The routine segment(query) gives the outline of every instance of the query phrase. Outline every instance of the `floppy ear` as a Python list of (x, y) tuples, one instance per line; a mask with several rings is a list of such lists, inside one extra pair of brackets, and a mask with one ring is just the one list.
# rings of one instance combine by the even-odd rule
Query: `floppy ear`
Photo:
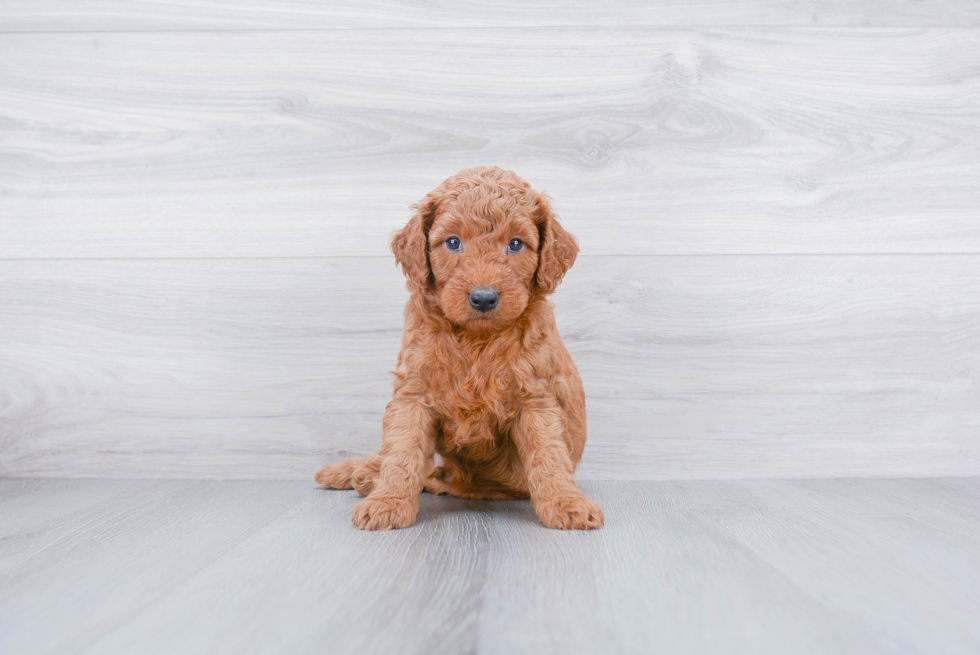
[(538, 269), (536, 273), (536, 285), (546, 294), (551, 294), (574, 263), (579, 250), (576, 239), (559, 224), (551, 209), (547, 197), (539, 193), (537, 200), (537, 206), (534, 213), (540, 236)]
[(429, 261), (428, 240), (428, 232), (433, 222), (438, 205), (438, 195), (433, 191), (413, 207), (415, 213), (405, 227), (395, 233), (392, 238), (391, 247), (397, 262), (413, 287), (423, 291), (434, 287), (434, 282)]

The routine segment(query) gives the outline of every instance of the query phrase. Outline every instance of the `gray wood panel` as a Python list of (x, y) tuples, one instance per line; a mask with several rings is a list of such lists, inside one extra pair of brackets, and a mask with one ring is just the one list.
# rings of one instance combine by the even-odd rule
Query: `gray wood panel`
[[(356, 493), (314, 489), (310, 483), (167, 481), (118, 501), (92, 506), (68, 522), (46, 523), (52, 537), (40, 541), (28, 525), (4, 542), (18, 563), (0, 561), (0, 649), (5, 652), (276, 653), (649, 653), (652, 644), (670, 653), (975, 653), (980, 647), (976, 617), (980, 609), (980, 529), (962, 517), (980, 514), (980, 479), (948, 480), (592, 482), (583, 487), (606, 508), (606, 527), (587, 533), (562, 533), (539, 526), (528, 501), (469, 501), (423, 495), (418, 525), (406, 530), (365, 534), (349, 524)], [(35, 482), (28, 497), (43, 506), (62, 494), (63, 480)], [(0, 480), (0, 512), (7, 505), (7, 493), (23, 481)]]
[(0, 563), (13, 552), (17, 552), (21, 547), (14, 535), (28, 530), (36, 539), (42, 525), (58, 526), (75, 516), (124, 494), (129, 495), (156, 484), (132, 480), (41, 480), (0, 478)]
[[(386, 251), (389, 233), (407, 220), (408, 207), (447, 176), (469, 165), (494, 164), (512, 168), (555, 197), (555, 205), (588, 254), (980, 252), (980, 119), (980, 29), (807, 28), (681, 29), (342, 30), (318, 32), (0, 34), (0, 258), (378, 255)], [(958, 3), (968, 12), (978, 3)]]
[[(7, 653), (76, 652), (121, 622), (134, 617), (163, 594), (175, 588), (300, 500), (306, 493), (302, 486), (280, 482), (220, 482), (147, 482), (125, 494), (112, 494), (104, 501), (66, 517), (38, 517), (35, 523), (4, 538), (0, 563), (0, 650)], [(44, 505), (52, 502), (42, 490), (29, 496)], [(4, 504), (3, 491), (17, 481), (0, 481), (0, 503)], [(57, 496), (64, 481), (51, 481)], [(112, 490), (118, 483), (98, 482)]]
[[(961, 483), (972, 494), (972, 503), (953, 502), (929, 488), (892, 481), (871, 485), (849, 480), (831, 482), (796, 481), (788, 483), (756, 482), (743, 486), (735, 496), (730, 488), (711, 483), (690, 488), (689, 500), (715, 525), (725, 529), (815, 600), (852, 625), (867, 625), (892, 652), (927, 653), (935, 650), (967, 652), (980, 650), (980, 622), (965, 624), (946, 603), (951, 598), (972, 598), (968, 603), (980, 601), (980, 550), (973, 531), (978, 524), (955, 516), (964, 509), (975, 515), (980, 501), (977, 481)], [(927, 572), (920, 566), (924, 558), (943, 565)], [(842, 588), (845, 580), (851, 583), (846, 591)]]
[[(863, 626), (841, 620), (832, 609), (814, 600), (721, 528), (687, 498), (701, 482), (684, 484), (642, 483), (625, 484), (595, 483), (585, 488), (610, 513), (600, 533), (568, 536), (527, 528), (527, 521), (502, 523), (492, 544), (484, 616), (480, 627), (487, 653), (539, 652), (544, 653), (648, 653), (653, 650), (666, 653), (880, 653), (887, 652)], [(744, 499), (741, 485), (724, 483), (731, 503)], [(765, 524), (778, 531), (778, 524)]]
[[(555, 296), (560, 329), (581, 370), (588, 398), (589, 441), (580, 471), (581, 478), (977, 475), (980, 471), (980, 410), (976, 371), (980, 365), (980, 257), (936, 256), (799, 256), (582, 258)], [(390, 396), (390, 371), (397, 353), (405, 291), (400, 274), (390, 258), (335, 258), (331, 259), (54, 261), (0, 261), (0, 380), (0, 476), (114, 476), (307, 479), (323, 462), (378, 449), (382, 409)]]
[(974, 0), (933, 0), (929, 2), (866, 0), (835, 2), (776, 0), (663, 0), (590, 2), (586, 0), (525, 3), (517, 0), (445, 2), (410, 2), (395, 0), (362, 0), (358, 2), (293, 0), (213, 0), (206, 2), (181, 2), (154, 0), (6, 0), (0, 10), (0, 31), (145, 30), (227, 30), (458, 27), (646, 26), (691, 25), (853, 25), (953, 26), (980, 25), (980, 8)]

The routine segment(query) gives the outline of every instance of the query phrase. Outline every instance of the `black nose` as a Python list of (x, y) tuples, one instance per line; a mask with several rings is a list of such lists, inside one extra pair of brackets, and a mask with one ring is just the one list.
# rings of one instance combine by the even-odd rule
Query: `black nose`
[(496, 289), (489, 287), (476, 287), (470, 291), (469, 300), (471, 306), (481, 312), (488, 312), (495, 308), (499, 300), (499, 295)]

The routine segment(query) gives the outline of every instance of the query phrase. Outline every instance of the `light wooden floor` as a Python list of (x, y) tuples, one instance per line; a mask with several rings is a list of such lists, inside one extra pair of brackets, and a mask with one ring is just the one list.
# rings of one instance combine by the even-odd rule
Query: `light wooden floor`
[(606, 508), (607, 527), (590, 533), (561, 533), (538, 526), (528, 501), (467, 501), (424, 495), (419, 523), (410, 529), (385, 533), (357, 532), (348, 521), (356, 494), (315, 489), (311, 483), (258, 481), (0, 480), (0, 653), (653, 653), (977, 653), (980, 642), (980, 478), (922, 480), (592, 482), (584, 488)]

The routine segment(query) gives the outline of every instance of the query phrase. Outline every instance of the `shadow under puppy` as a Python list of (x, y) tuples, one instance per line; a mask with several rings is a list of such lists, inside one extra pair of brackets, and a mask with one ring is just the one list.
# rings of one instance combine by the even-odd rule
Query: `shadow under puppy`
[(401, 349), (394, 375), (394, 394), (384, 414), (381, 452), (324, 467), (314, 476), (326, 488), (354, 489), (367, 497), (354, 507), (353, 524), (362, 529), (405, 528), (415, 523), (422, 490), (465, 498), (530, 498), (540, 522), (551, 528), (588, 529), (603, 525), (603, 510), (577, 487), (573, 475), (586, 441), (585, 397), (578, 370), (559, 337), (549, 296), (577, 257), (577, 242), (556, 220), (547, 199), (514, 173), (495, 167), (476, 167), (451, 176), (416, 205), (414, 217), (393, 237), (392, 250), (406, 277), (411, 295), (406, 307)]

